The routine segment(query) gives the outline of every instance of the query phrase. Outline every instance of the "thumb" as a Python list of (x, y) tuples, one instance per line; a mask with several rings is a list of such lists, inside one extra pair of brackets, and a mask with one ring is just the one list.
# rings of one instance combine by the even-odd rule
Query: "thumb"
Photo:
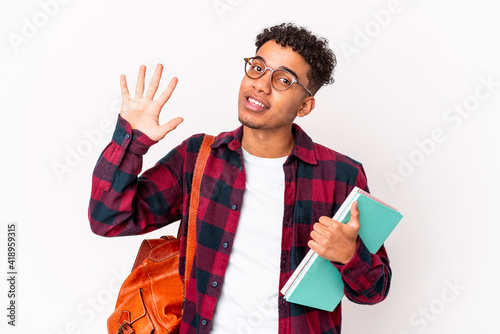
[(351, 216), (351, 217), (347, 225), (352, 227), (356, 232), (359, 231), (360, 227), (360, 223), (359, 219), (360, 215), (359, 211), (357, 207), (357, 201), (354, 201), (351, 206), (350, 212)]
[(179, 124), (183, 122), (183, 118), (182, 117), (178, 117), (174, 119), (173, 119), (166, 123), (160, 126), (161, 138), (162, 138), (171, 131), (175, 129)]

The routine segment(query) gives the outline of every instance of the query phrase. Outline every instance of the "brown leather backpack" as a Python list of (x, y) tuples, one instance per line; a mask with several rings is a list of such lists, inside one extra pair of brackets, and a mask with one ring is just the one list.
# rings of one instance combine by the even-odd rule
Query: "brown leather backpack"
[(189, 212), (184, 285), (181, 280), (178, 269), (179, 265), (179, 258), (180, 240), (171, 236), (163, 236), (159, 239), (147, 239), (142, 242), (130, 275), (126, 278), (119, 292), (115, 310), (107, 320), (108, 334), (151, 334), (178, 333), (182, 315), (182, 307), (195, 253), (196, 241), (196, 214), (198, 206), (201, 181), (207, 158), (210, 152), (210, 146), (215, 137), (206, 135), (204, 139), (196, 163), (193, 179)]

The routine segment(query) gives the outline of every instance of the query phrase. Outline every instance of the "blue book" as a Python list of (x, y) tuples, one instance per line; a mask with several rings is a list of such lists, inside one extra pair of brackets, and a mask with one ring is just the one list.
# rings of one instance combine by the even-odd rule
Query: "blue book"
[[(344, 285), (339, 271), (331, 262), (317, 255), (314, 251), (310, 250), (301, 262), (281, 291), (287, 301), (332, 312), (344, 296)], [(370, 252), (376, 253), (403, 217), (396, 209), (357, 187), (355, 187), (351, 192), (332, 219), (345, 223), (350, 220), (350, 209), (353, 202), (357, 200), (360, 214), (360, 228), (359, 235)]]

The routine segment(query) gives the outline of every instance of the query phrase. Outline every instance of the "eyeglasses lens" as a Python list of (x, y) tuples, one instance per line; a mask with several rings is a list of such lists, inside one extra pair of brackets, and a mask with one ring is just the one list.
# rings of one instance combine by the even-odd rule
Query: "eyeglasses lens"
[[(276, 90), (283, 91), (289, 89), (293, 81), (293, 76), (288, 72), (284, 70), (274, 70), (271, 75), (271, 81), (273, 86)], [(252, 59), (247, 59), (245, 69), (247, 75), (251, 78), (256, 79), (260, 77), (265, 74), (266, 67), (265, 63), (261, 60), (257, 58)]]

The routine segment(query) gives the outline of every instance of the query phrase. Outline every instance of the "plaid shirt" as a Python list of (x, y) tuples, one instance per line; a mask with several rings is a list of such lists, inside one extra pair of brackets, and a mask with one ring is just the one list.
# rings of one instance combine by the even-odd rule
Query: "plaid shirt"
[[(103, 236), (118, 236), (142, 234), (162, 227), (181, 218), (181, 249), (179, 270), (182, 278), (184, 274), (186, 229), (193, 170), (203, 135), (195, 135), (187, 139), (164, 157), (152, 168), (137, 177), (142, 167), (142, 157), (154, 142), (138, 130), (132, 130), (129, 124), (119, 115), (113, 139), (101, 155), (94, 170), (89, 211), (89, 218), (93, 232)], [(233, 131), (219, 134), (214, 143), (203, 175), (197, 222), (197, 241), (194, 265), (188, 287), (180, 333), (209, 333), (216, 305), (224, 284), (224, 278), (237, 226), (245, 188), (245, 176), (241, 148), (243, 127)], [(362, 165), (354, 160), (313, 142), (301, 128), (294, 124), (295, 144), (284, 165), (285, 187), (283, 227), (281, 244), (282, 250), (281, 254), (279, 288), (283, 286), (308, 251), (307, 243), (314, 223), (322, 216), (332, 217), (354, 186), (368, 190), (366, 177)], [(384, 246), (375, 254), (371, 254), (358, 236), (356, 254), (346, 265), (334, 264), (341, 272), (347, 298), (359, 304), (373, 304), (385, 299), (390, 286), (391, 270)], [(341, 304), (332, 313), (286, 302), (280, 294), (279, 301), (279, 333), (305, 334), (310, 333), (340, 333), (341, 323)]]

